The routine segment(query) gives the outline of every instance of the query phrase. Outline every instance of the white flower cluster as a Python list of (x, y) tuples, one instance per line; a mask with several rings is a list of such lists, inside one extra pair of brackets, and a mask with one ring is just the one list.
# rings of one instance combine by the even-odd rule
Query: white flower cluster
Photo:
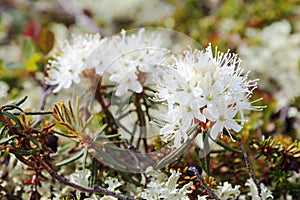
[(173, 170), (171, 170), (171, 175), (172, 176), (168, 177), (163, 173), (162, 173), (155, 171), (150, 167), (146, 169), (146, 175), (150, 178), (150, 182), (147, 184), (147, 188), (146, 188), (138, 195), (144, 199), (151, 200), (163, 199), (182, 200), (187, 200), (189, 199), (187, 195), (186, 194), (192, 191), (188, 190), (192, 184), (192, 182), (186, 184), (179, 188), (177, 182), (180, 177), (181, 173), (177, 171)]
[[(261, 81), (261, 86), (266, 90), (273, 93), (276, 93), (276, 97), (279, 102), (279, 107), (281, 107), (292, 101), (294, 97), (300, 96), (300, 73), (299, 69), (300, 53), (300, 33), (295, 33), (291, 34), (291, 25), (286, 21), (279, 21), (281, 22), (276, 22), (268, 26), (261, 30), (253, 29), (247, 29), (247, 36), (249, 39), (251, 45), (241, 45), (238, 49), (239, 54), (243, 57), (244, 66), (253, 72), (252, 75), (259, 78)], [(252, 40), (253, 44), (251, 44)]]
[(137, 24), (141, 24), (148, 23), (157, 22), (168, 16), (172, 14), (174, 10), (173, 6), (165, 1), (157, 0), (150, 0), (152, 1), (144, 0), (121, 0), (123, 1), (115, 0), (106, 1), (100, 0), (101, 1), (87, 0), (67, 0), (66, 3), (70, 4), (80, 10), (86, 10), (90, 11), (93, 16), (96, 20), (101, 22), (107, 25), (111, 25), (115, 21), (131, 21)]
[(227, 182), (224, 182), (222, 186), (218, 186), (218, 188), (215, 192), (216, 195), (222, 200), (237, 199), (237, 198), (240, 194), (241, 193), (239, 189), (240, 187), (241, 186), (237, 185), (234, 187), (232, 187), (232, 185), (226, 181)]
[(146, 35), (144, 29), (140, 29), (137, 34), (131, 34), (129, 37), (124, 30), (120, 35), (116, 35), (109, 38), (100, 39), (99, 34), (74, 37), (73, 39), (73, 43), (66, 42), (61, 48), (61, 54), (54, 56), (53, 60), (49, 61), (48, 70), (49, 77), (46, 82), (50, 85), (57, 85), (53, 92), (57, 92), (62, 88), (69, 88), (73, 82), (78, 84), (80, 81), (80, 73), (86, 69), (95, 68), (97, 74), (101, 75), (105, 72), (110, 73), (109, 80), (117, 84), (116, 93), (117, 96), (121, 96), (129, 90), (139, 93), (142, 92), (142, 83), (147, 80), (143, 80), (143, 72), (148, 74), (147, 78), (151, 78), (150, 74), (156, 71), (157, 67), (163, 60), (165, 56), (170, 52), (163, 48), (162, 49), (163, 42), (159, 35), (149, 34), (151, 35)]
[[(122, 184), (117, 178), (107, 177), (107, 178), (104, 182), (106, 183), (104, 184), (108, 184), (108, 188), (107, 189), (111, 191), (118, 192), (120, 191), (117, 188), (121, 186), (122, 186)], [(110, 196), (106, 195), (105, 195), (99, 199), (102, 200), (117, 200), (117, 198), (115, 197)]]
[(251, 191), (247, 194), (249, 195), (254, 199), (260, 200), (264, 200), (273, 199), (273, 196), (271, 191), (262, 183), (260, 183), (260, 188), (261, 192), (259, 195), (257, 187), (253, 180), (253, 179), (250, 178), (250, 180), (249, 178), (245, 184), (245, 186), (249, 186), (250, 190)]
[[(211, 135), (214, 140), (224, 129), (240, 132), (245, 120), (243, 110), (259, 109), (248, 101), (256, 87), (256, 81), (248, 80), (248, 72), (244, 73), (240, 65), (241, 61), (236, 54), (228, 52), (222, 53), (216, 49), (214, 55), (210, 44), (205, 50), (185, 51), (183, 55), (174, 56), (173, 61), (167, 60), (171, 52), (165, 48), (164, 39), (158, 33), (146, 34), (145, 29), (141, 29), (135, 34), (128, 35), (124, 30), (121, 34), (101, 39), (99, 35), (90, 35), (74, 38), (73, 43), (66, 42), (62, 48), (61, 54), (57, 55), (49, 62), (47, 84), (56, 86), (53, 92), (57, 92), (62, 88), (69, 88), (73, 82), (79, 83), (81, 79), (80, 75), (84, 70), (94, 69), (98, 75), (109, 74), (108, 80), (116, 84), (115, 95), (122, 96), (129, 91), (141, 93), (145, 84), (149, 82), (154, 82), (157, 90), (155, 94), (157, 102), (167, 102), (168, 110), (163, 116), (160, 133), (166, 141), (174, 140), (174, 147), (178, 148), (188, 137), (187, 133), (192, 126), (201, 122), (211, 124)], [(236, 117), (239, 112), (239, 124)]]
[[(192, 126), (200, 122), (211, 122), (211, 129), (210, 133), (213, 139), (217, 138), (218, 134), (222, 132), (224, 128), (228, 130), (240, 131), (245, 120), (243, 111), (260, 108), (252, 106), (248, 100), (251, 96), (252, 90), (256, 88), (256, 81), (247, 80), (248, 73), (243, 74), (243, 70), (240, 65), (241, 61), (236, 54), (228, 52), (224, 54), (216, 50), (214, 55), (210, 44), (205, 50), (201, 51), (197, 50), (192, 53), (192, 50), (184, 52), (184, 55), (175, 58), (175, 63), (166, 65), (166, 72), (157, 81), (157, 87), (156, 100), (167, 102), (168, 109), (167, 116), (163, 115), (164, 121), (160, 133), (165, 136), (166, 141), (175, 138), (174, 147), (179, 147), (182, 141), (186, 141), (188, 137), (187, 133)], [(237, 113), (240, 113), (240, 124), (235, 118)]]
[(90, 55), (95, 49), (99, 47), (100, 43), (100, 35), (96, 34), (94, 35), (89, 35), (83, 36), (73, 37), (73, 43), (66, 42), (61, 46), (61, 50), (60, 54), (54, 57), (54, 59), (49, 61), (48, 69), (48, 76), (49, 76), (46, 80), (48, 85), (57, 85), (53, 92), (55, 93), (64, 88), (69, 88), (73, 82), (79, 84), (80, 80), (79, 74), (85, 69), (85, 62)]

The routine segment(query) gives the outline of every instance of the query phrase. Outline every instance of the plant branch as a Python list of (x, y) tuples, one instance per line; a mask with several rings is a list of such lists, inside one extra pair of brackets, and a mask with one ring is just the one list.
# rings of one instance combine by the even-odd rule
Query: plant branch
[[(39, 106), (39, 110), (44, 110), (46, 102), (47, 97), (48, 97), (52, 90), (53, 89), (49, 86), (45, 84), (44, 86), (43, 84), (43, 92), (41, 100)], [(42, 115), (39, 115), (36, 120), (35, 123), (32, 124), (31, 127), (32, 128), (36, 127), (41, 121), (42, 119)]]
[(144, 112), (142, 109), (140, 101), (141, 100), (141, 96), (140, 94), (136, 94), (135, 102), (137, 115), (140, 128), (140, 135), (137, 143), (137, 147), (136, 148), (138, 149), (140, 145), (140, 141), (143, 140), (144, 147), (145, 149), (145, 151), (147, 154), (148, 148), (146, 137), (146, 121), (145, 117)]
[(261, 191), (258, 180), (256, 178), (253, 171), (251, 166), (250, 163), (250, 162), (245, 149), (240, 137), (237, 137), (237, 140), (240, 145), (243, 155), (246, 165), (247, 168), (249, 172), (250, 176), (254, 182), (257, 188), (259, 195), (261, 195)]
[(79, 190), (85, 192), (89, 192), (93, 193), (96, 192), (100, 192), (106, 195), (112, 196), (117, 198), (121, 200), (135, 200), (135, 199), (118, 193), (96, 185), (92, 188), (90, 187), (86, 187), (72, 182), (65, 178), (61, 176), (47, 163), (39, 156), (37, 158), (40, 163), (45, 170), (54, 178), (58, 180), (60, 182), (64, 184)]
[(199, 172), (196, 167), (192, 166), (188, 169), (190, 170), (194, 173), (199, 181), (203, 186), (206, 190), (208, 194), (212, 197), (217, 200), (220, 200), (209, 187), (206, 183), (202, 177), (199, 173)]

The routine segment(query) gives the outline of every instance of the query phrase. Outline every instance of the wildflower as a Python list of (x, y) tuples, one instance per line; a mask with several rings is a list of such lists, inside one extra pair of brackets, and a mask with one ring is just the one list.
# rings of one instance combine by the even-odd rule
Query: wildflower
[(240, 194), (241, 193), (239, 189), (240, 187), (241, 186), (237, 185), (233, 188), (231, 184), (226, 181), (226, 182), (223, 183), (223, 186), (218, 186), (218, 188), (215, 192), (218, 197), (222, 200), (237, 199), (237, 198)]
[[(159, 34), (154, 34), (146, 35), (145, 29), (140, 29), (137, 34), (127, 35), (126, 31), (123, 30), (120, 35), (113, 36), (109, 42), (110, 44), (107, 46), (115, 46), (111, 50), (114, 57), (109, 63), (107, 63), (105, 71), (107, 71), (110, 75), (109, 80), (117, 84), (116, 93), (117, 96), (121, 96), (129, 90), (138, 93), (142, 93), (142, 85), (146, 82), (151, 81), (152, 77), (157, 73), (158, 67), (162, 62), (169, 51), (163, 48), (163, 41)], [(140, 82), (140, 78), (145, 75), (147, 80), (141, 81)], [(108, 52), (104, 46), (103, 51)]]
[[(252, 92), (256, 87), (256, 81), (247, 80), (248, 73), (244, 73), (240, 65), (241, 61), (236, 54), (228, 52), (224, 54), (216, 50), (214, 56), (210, 44), (205, 50), (185, 51), (183, 56), (174, 57), (174, 64), (165, 64), (165, 73), (155, 81), (157, 87), (156, 100), (166, 102), (168, 109), (167, 113), (161, 116), (164, 120), (159, 134), (164, 136), (166, 140), (170, 140), (174, 138), (174, 147), (179, 147), (181, 143), (187, 140), (187, 134), (191, 127), (197, 123), (210, 121), (211, 127), (210, 134), (215, 140), (220, 132), (221, 134), (223, 129), (232, 130), (236, 132), (240, 131), (244, 122), (244, 110), (248, 110), (259, 109), (260, 107), (251, 106), (251, 102), (247, 102), (251, 96)], [(235, 118), (240, 112), (241, 120)]]
[(164, 173), (159, 173), (150, 168), (151, 169), (147, 168), (146, 173), (146, 175), (150, 178), (151, 182), (147, 184), (147, 188), (144, 189), (140, 194), (141, 197), (148, 200), (166, 199), (183, 200), (187, 200), (189, 199), (186, 194), (190, 192), (190, 190), (188, 190), (192, 184), (192, 182), (186, 184), (180, 188), (177, 188), (178, 186), (177, 182), (181, 174), (180, 172), (171, 169), (171, 173), (170, 177), (166, 177)]
[[(116, 84), (116, 95), (121, 96), (129, 90), (138, 93), (142, 92), (142, 88), (144, 83), (152, 79), (156, 75), (159, 70), (158, 67), (168, 53), (170, 52), (163, 47), (164, 43), (161, 37), (157, 34), (146, 34), (145, 29), (141, 29), (135, 34), (127, 35), (126, 31), (123, 30), (120, 35), (115, 35), (109, 38), (100, 39), (99, 34), (74, 37), (72, 43), (66, 42), (61, 48), (61, 52), (48, 62), (48, 77), (46, 80), (47, 84), (56, 86), (53, 92), (55, 93), (64, 88), (69, 88), (73, 82), (74, 83), (79, 84), (81, 80), (80, 76), (83, 70), (94, 68), (97, 74), (102, 75), (106, 72), (109, 74), (109, 80)], [(142, 76), (145, 76), (147, 80), (143, 80)]]
[(78, 84), (80, 81), (80, 73), (85, 69), (84, 64), (94, 50), (98, 48), (100, 43), (100, 35), (96, 34), (94, 35), (90, 35), (73, 37), (73, 43), (65, 42), (61, 47), (61, 51), (59, 55), (54, 56), (52, 60), (50, 60), (48, 66), (47, 65), (48, 71), (48, 76), (46, 80), (47, 84), (52, 85), (57, 87), (52, 92), (56, 93), (63, 88), (68, 89), (73, 82)]
[(70, 181), (77, 183), (80, 185), (87, 187), (88, 187), (89, 183), (88, 180), (91, 174), (91, 172), (89, 170), (85, 169), (83, 170), (78, 170), (73, 173), (69, 176)]
[[(121, 186), (123, 184), (116, 178), (108, 177), (105, 181), (104, 180), (105, 184), (108, 184), (108, 188), (107, 189), (111, 191), (119, 192), (117, 188)], [(102, 200), (118, 200), (116, 199), (118, 198), (114, 197), (108, 195), (105, 195), (99, 199)]]
[(245, 186), (249, 186), (250, 190), (250, 192), (248, 194), (253, 198), (259, 200), (266, 200), (270, 198), (273, 199), (272, 192), (262, 183), (260, 183), (261, 194), (259, 195), (257, 187), (252, 178), (249, 178), (245, 184)]

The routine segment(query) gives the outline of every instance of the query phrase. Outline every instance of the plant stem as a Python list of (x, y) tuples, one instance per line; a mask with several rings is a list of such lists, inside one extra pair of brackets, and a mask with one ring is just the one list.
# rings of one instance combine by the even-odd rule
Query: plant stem
[(47, 163), (39, 156), (37, 158), (40, 163), (45, 170), (54, 178), (58, 180), (60, 182), (64, 184), (74, 188), (80, 190), (84, 192), (89, 192), (93, 193), (96, 192), (100, 192), (106, 195), (113, 196), (121, 200), (135, 200), (135, 199), (118, 193), (96, 185), (92, 188), (90, 187), (86, 187), (72, 182), (65, 178), (61, 176)]
[[(51, 87), (46, 85), (45, 83), (43, 86), (43, 92), (39, 107), (39, 110), (44, 110), (46, 102), (47, 97), (49, 96), (52, 90), (52, 88)], [(33, 128), (37, 126), (41, 121), (42, 119), (42, 115), (38, 115), (38, 116), (34, 124), (31, 125), (31, 128)]]
[(259, 195), (261, 195), (261, 191), (258, 180), (256, 178), (253, 171), (251, 166), (250, 163), (250, 162), (245, 149), (240, 137), (237, 137), (237, 140), (240, 145), (243, 155), (246, 165), (247, 168), (249, 172), (250, 176), (254, 182), (257, 188)]
[(199, 181), (203, 186), (206, 190), (208, 194), (212, 197), (217, 200), (220, 200), (209, 187), (206, 183), (202, 177), (199, 173), (200, 172), (196, 169), (197, 168), (193, 166), (189, 168), (191, 169), (189, 170), (193, 171), (193, 172), (196, 176)]
[(141, 101), (142, 97), (141, 94), (136, 94), (135, 99), (136, 110), (139, 124), (140, 128), (140, 135), (136, 147), (138, 149), (140, 145), (140, 142), (142, 139), (144, 146), (145, 151), (147, 154), (148, 148), (146, 137), (146, 121), (145, 117), (144, 112), (142, 109), (140, 99)]

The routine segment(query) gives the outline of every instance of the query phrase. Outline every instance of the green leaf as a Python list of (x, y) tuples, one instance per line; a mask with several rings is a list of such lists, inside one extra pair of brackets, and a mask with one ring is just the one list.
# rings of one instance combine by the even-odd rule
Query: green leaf
[(204, 152), (205, 156), (202, 158), (200, 158), (200, 161), (204, 170), (207, 174), (208, 175), (210, 175), (210, 153), (208, 137), (205, 136), (209, 133), (205, 134), (203, 134), (203, 140), (204, 148)]
[(85, 149), (82, 149), (78, 154), (74, 155), (74, 156), (60, 162), (55, 164), (56, 167), (59, 167), (65, 165), (74, 161), (80, 158), (84, 155)]
[(192, 140), (188, 140), (187, 142), (180, 146), (181, 147), (173, 151), (167, 156), (158, 162), (156, 166), (157, 169), (161, 169), (162, 168), (171, 162), (175, 161), (178, 158), (185, 152), (187, 151), (187, 150), (190, 146), (192, 142)]
[(126, 166), (125, 166), (120, 163), (107, 153), (101, 150), (101, 148), (93, 148), (95, 151), (95, 153), (93, 154), (98, 161), (99, 159), (100, 163), (102, 159), (103, 160), (108, 164), (109, 163), (113, 166), (117, 168), (125, 170), (127, 169)]
[(27, 60), (33, 55), (35, 51), (34, 47), (30, 38), (24, 38), (22, 46), (22, 50), (24, 55), (25, 60)]
[(239, 150), (229, 146), (222, 142), (218, 140), (214, 141), (219, 145), (223, 147), (224, 149), (237, 153), (241, 154), (242, 152)]
[(14, 62), (9, 62), (5, 64), (5, 67), (11, 69), (15, 69), (20, 68), (25, 66), (25, 62), (24, 61), (20, 62), (16, 61)]
[(11, 103), (13, 104), (17, 106), (18, 106), (25, 102), (28, 97), (29, 96), (26, 96), (24, 97), (18, 101)]
[(19, 136), (15, 135), (13, 135), (7, 138), (2, 139), (0, 140), (0, 144), (4, 144), (13, 139)]
[(37, 63), (40, 59), (40, 58), (39, 54), (35, 53), (27, 60), (26, 67), (26, 69), (29, 71), (36, 71), (38, 68)]
[(18, 156), (27, 156), (32, 155), (40, 151), (38, 150), (23, 150), (17, 149), (13, 149), (9, 151), (9, 152)]
[(9, 112), (4, 111), (3, 113), (2, 111), (2, 114), (8, 117), (14, 121), (15, 121), (16, 124), (22, 129), (24, 129), (20, 121), (16, 116)]
[(29, 137), (29, 139), (41, 149), (42, 149), (42, 144), (34, 137), (30, 134)]
[(13, 104), (9, 104), (11, 105), (6, 105), (2, 107), (3, 111), (7, 111), (15, 109), (20, 110), (18, 111), (23, 112), (23, 110), (19, 107)]

